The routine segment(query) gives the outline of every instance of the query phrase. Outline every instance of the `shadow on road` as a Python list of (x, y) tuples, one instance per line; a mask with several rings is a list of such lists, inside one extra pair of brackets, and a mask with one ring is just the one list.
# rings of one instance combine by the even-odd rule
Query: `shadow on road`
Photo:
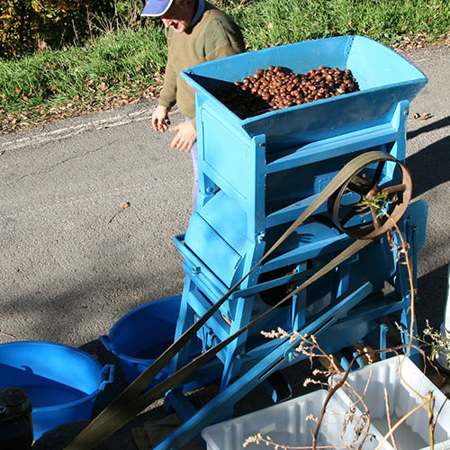
[(413, 131), (408, 132), (407, 135), (407, 139), (410, 140), (424, 133), (433, 131), (450, 126), (450, 116), (435, 122), (430, 123), (430, 124)]
[(418, 279), (418, 292), (416, 304), (416, 313), (418, 329), (423, 330), (426, 325), (427, 319), (431, 327), (438, 331), (444, 317), (447, 287), (447, 279), (448, 269), (447, 265), (443, 265), (435, 270), (423, 276)]
[[(450, 135), (424, 148), (419, 152), (406, 158), (406, 164), (410, 171), (414, 182), (414, 197), (419, 196), (432, 189), (449, 181), (450, 179)], [(450, 117), (446, 119), (447, 125), (450, 124)], [(433, 129), (431, 127), (429, 131)]]

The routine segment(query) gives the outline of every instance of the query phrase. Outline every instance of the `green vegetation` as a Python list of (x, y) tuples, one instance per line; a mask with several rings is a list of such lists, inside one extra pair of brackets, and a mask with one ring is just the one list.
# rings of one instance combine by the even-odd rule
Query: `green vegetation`
[(156, 24), (150, 24), (150, 26), (133, 31), (121, 30), (113, 34), (107, 34), (81, 47), (70, 47), (64, 50), (48, 50), (21, 58), (7, 61), (0, 64), (0, 93), (6, 112), (23, 111), (46, 103), (50, 107), (60, 106), (67, 103), (80, 104), (84, 101), (97, 102), (107, 101), (110, 97), (126, 93), (138, 95), (142, 87), (157, 83), (156, 75), (165, 62), (165, 39)]
[(364, 35), (384, 43), (390, 45), (419, 36), (424, 33), (430, 41), (450, 32), (450, 4), (444, 0), (406, 0), (402, 1), (384, 0), (286, 0), (280, 1), (270, 0), (251, 2), (235, 10), (234, 16), (244, 29), (250, 48), (261, 48), (270, 44), (278, 44), (343, 35)]
[[(139, 20), (139, 7), (134, 0), (117, 0), (114, 14), (96, 18), (96, 33), (92, 33), (92, 23), (88, 23), (91, 33), (89, 38), (82, 44), (57, 49), (45, 48), (30, 55), (0, 61), (0, 132), (7, 132), (54, 117), (65, 117), (86, 111), (118, 105), (155, 95), (161, 83), (166, 55), (165, 39), (160, 21), (151, 19)], [(396, 49), (409, 48), (437, 43), (447, 43), (450, 32), (450, 3), (446, 0), (405, 0), (401, 2), (386, 0), (214, 0), (215, 4), (227, 11), (242, 28), (248, 49), (255, 50), (275, 45), (342, 35), (363, 35), (377, 40)]]
[(102, 18), (114, 15), (116, 4), (115, 0), (1, 0), (0, 5), (0, 57), (5, 58), (32, 53), (35, 49), (48, 47), (57, 48), (69, 43), (82, 42), (88, 36), (94, 36), (93, 30)]

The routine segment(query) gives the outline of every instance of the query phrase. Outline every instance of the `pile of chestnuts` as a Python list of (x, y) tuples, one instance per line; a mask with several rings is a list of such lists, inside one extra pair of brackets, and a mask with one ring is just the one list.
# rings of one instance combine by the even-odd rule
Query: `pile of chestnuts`
[(335, 68), (321, 66), (317, 69), (313, 69), (305, 74), (298, 74), (278, 66), (269, 66), (268, 69), (257, 69), (254, 75), (246, 77), (241, 81), (236, 81), (222, 89), (216, 91), (214, 95), (240, 118), (248, 118), (266, 112), (285, 108), (345, 94), (359, 91), (359, 86), (349, 69), (342, 70)]

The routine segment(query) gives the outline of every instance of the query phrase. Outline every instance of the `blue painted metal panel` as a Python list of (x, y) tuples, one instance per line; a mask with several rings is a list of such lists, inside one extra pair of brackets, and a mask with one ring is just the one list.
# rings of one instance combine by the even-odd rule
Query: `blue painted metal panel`
[[(205, 108), (201, 113), (201, 121), (203, 129), (214, 128), (214, 133), (203, 133), (203, 144), (201, 150), (201, 157), (204, 162), (203, 168), (205, 175), (217, 179), (222, 189), (226, 191), (230, 189), (234, 190), (245, 199), (249, 196), (248, 189), (248, 185), (249, 171), (254, 170), (253, 162), (254, 158), (251, 150), (252, 142), (249, 136), (245, 139), (225, 123), (218, 122), (216, 118)], [(237, 160), (241, 164), (236, 164)], [(217, 176), (221, 177), (220, 181)]]
[(190, 220), (190, 224), (186, 233), (186, 244), (195, 248), (195, 252), (200, 259), (204, 259), (208, 262), (208, 266), (212, 271), (221, 273), (222, 280), (229, 286), (236, 270), (242, 258), (202, 217), (195, 213)]

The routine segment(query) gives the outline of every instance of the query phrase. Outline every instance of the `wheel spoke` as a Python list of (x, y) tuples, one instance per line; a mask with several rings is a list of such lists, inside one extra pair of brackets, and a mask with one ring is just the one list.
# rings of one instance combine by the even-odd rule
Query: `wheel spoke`
[(346, 214), (346, 216), (341, 220), (340, 221), (342, 226), (345, 226), (346, 223), (355, 216), (359, 213), (359, 207), (355, 206)]
[(387, 161), (382, 161), (378, 163), (374, 176), (372, 182), (371, 187), (375, 186), (380, 181), (383, 169), (386, 162)]
[(397, 193), (400, 192), (404, 192), (407, 188), (408, 187), (404, 184), (400, 184), (392, 186), (382, 189), (382, 192), (389, 194)]
[(367, 192), (369, 188), (362, 178), (356, 177), (349, 183), (348, 184), (347, 189), (348, 189), (353, 192), (355, 192), (363, 197), (365, 195), (367, 195)]
[(382, 224), (380, 217), (376, 208), (372, 206), (370, 208), (373, 220), (373, 224), (375, 229), (381, 228)]

